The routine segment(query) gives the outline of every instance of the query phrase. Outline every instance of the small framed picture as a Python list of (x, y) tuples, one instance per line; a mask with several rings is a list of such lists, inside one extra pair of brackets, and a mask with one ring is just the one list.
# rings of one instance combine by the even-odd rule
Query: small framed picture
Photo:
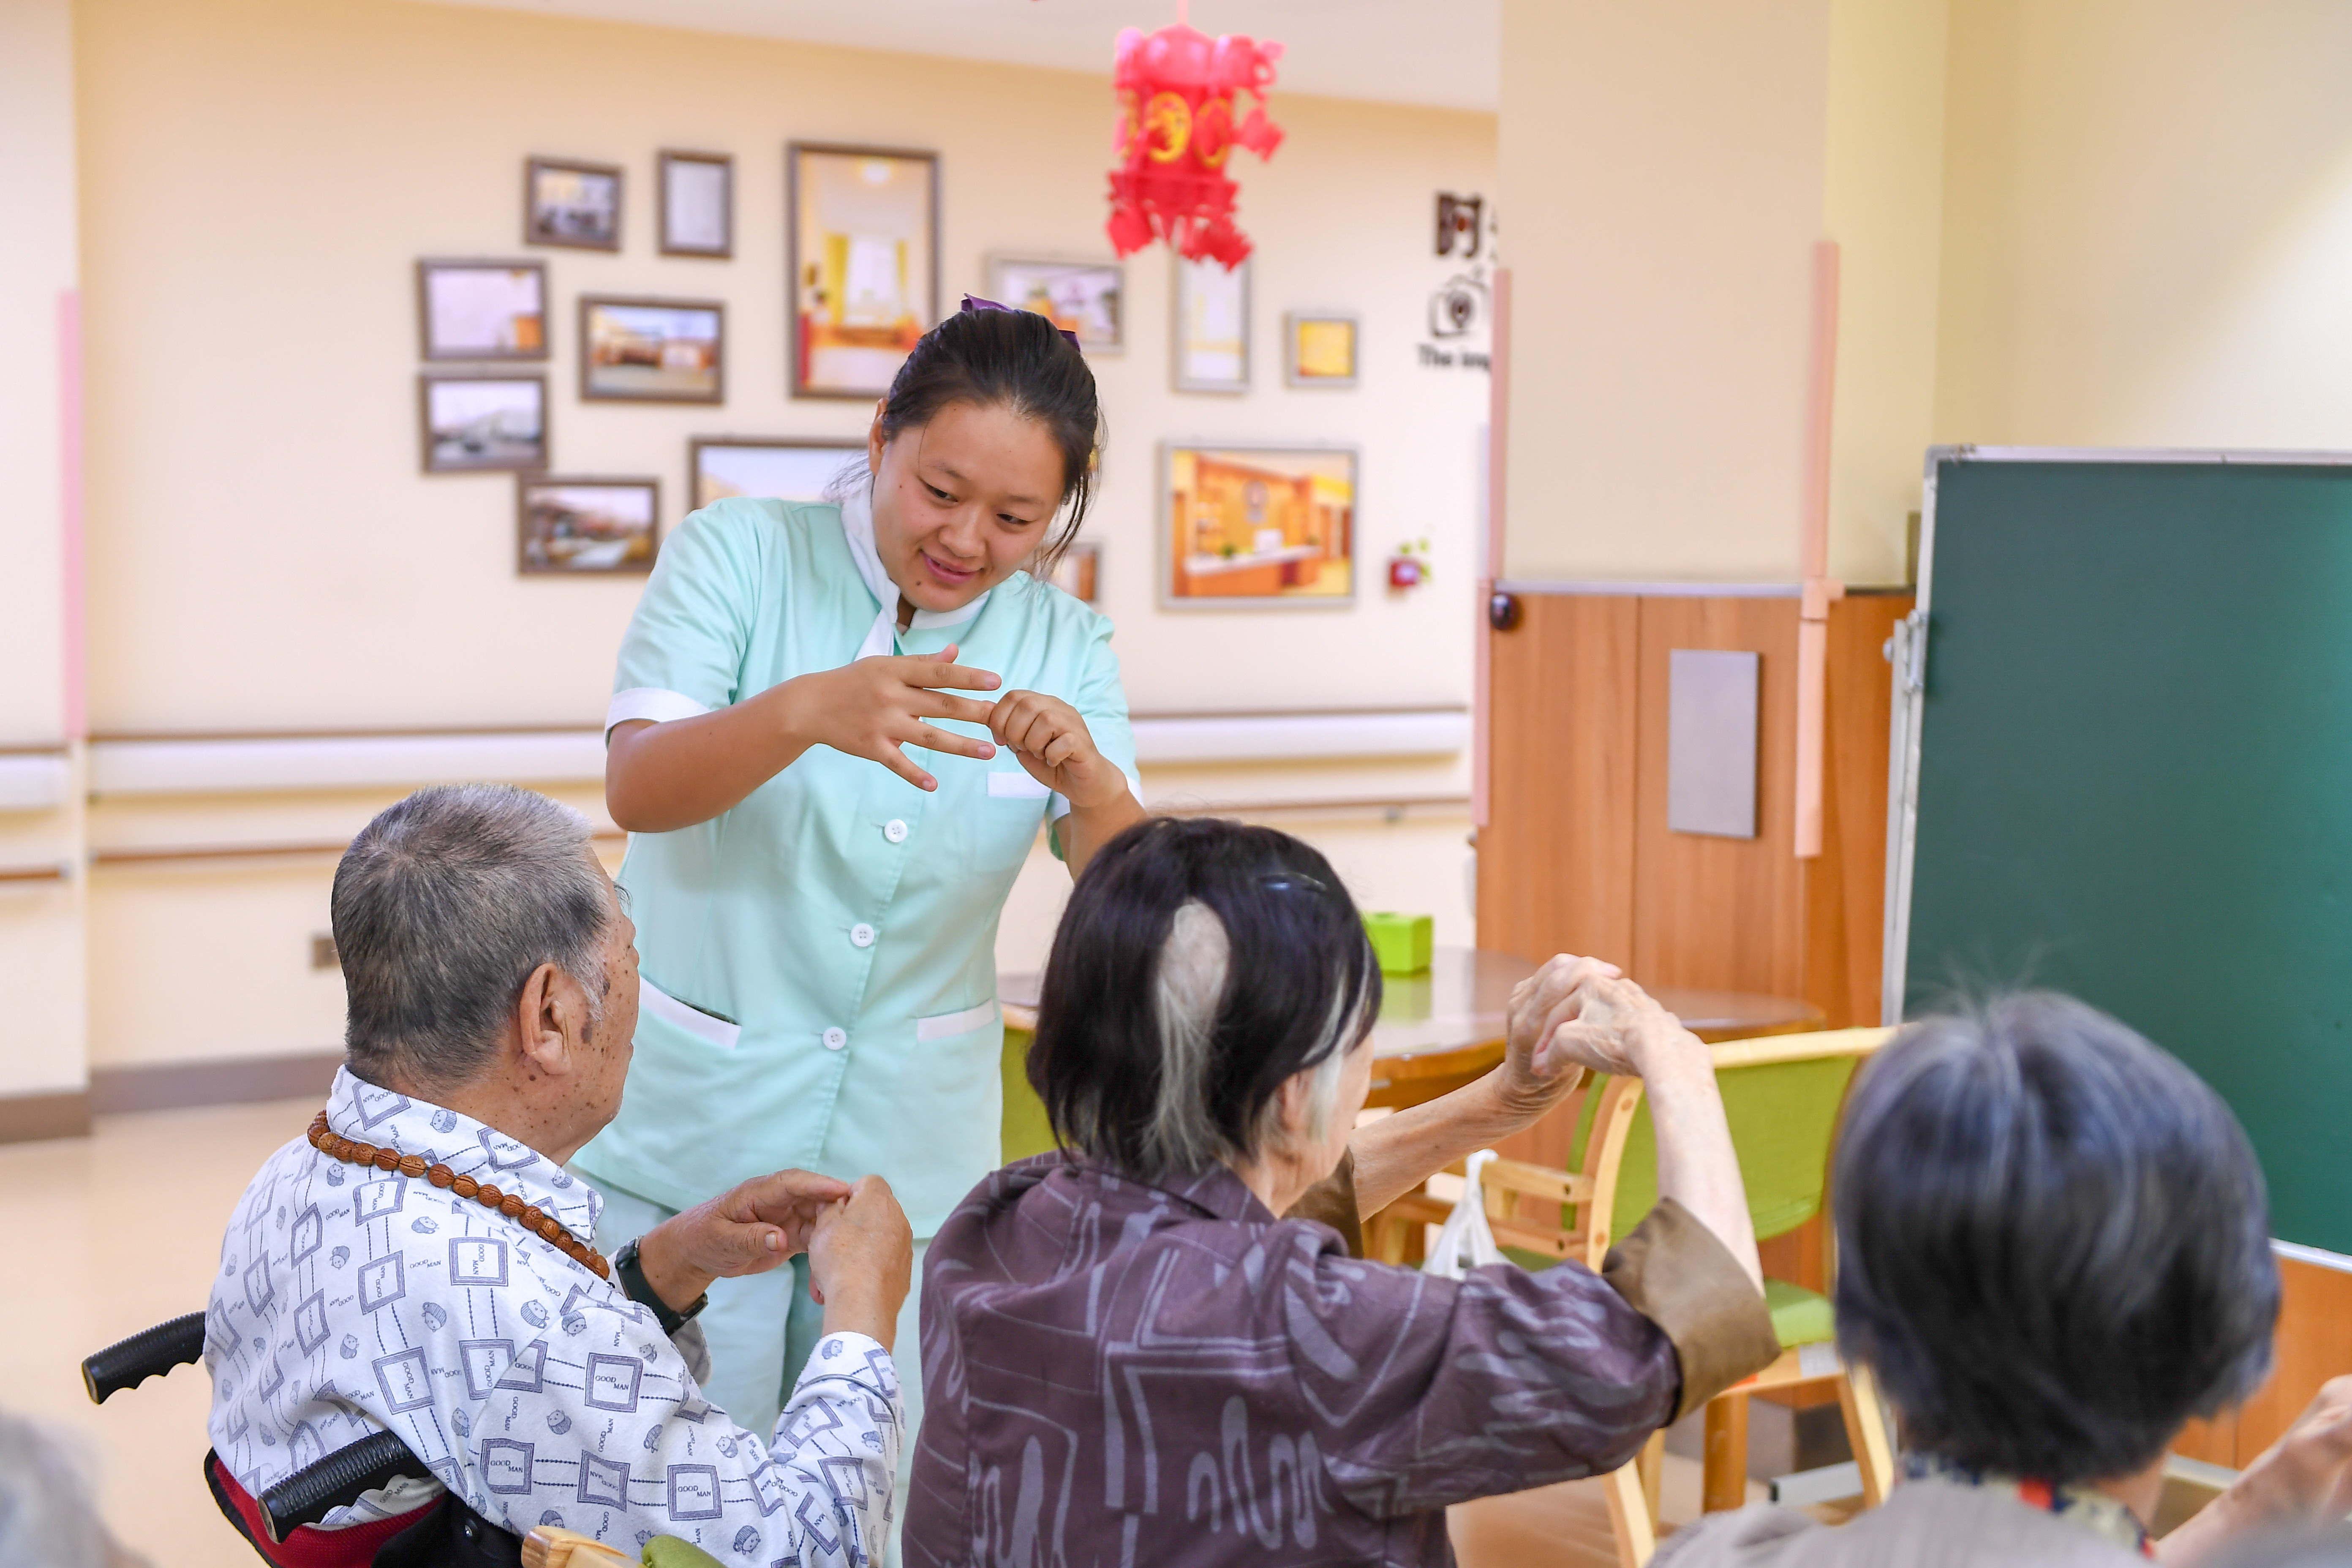
[(719, 301), (688, 301), (583, 295), (580, 300), (580, 395), (583, 400), (719, 403), (724, 401), (724, 304)]
[(847, 468), (868, 454), (865, 444), (834, 438), (719, 437), (694, 438), (688, 443), (693, 509), (698, 509), (735, 496), (802, 502), (824, 501), (828, 486)]
[(427, 473), (488, 470), (539, 470), (548, 466), (546, 378), (540, 374), (425, 373), (418, 377), (424, 468)]
[(729, 155), (665, 150), (658, 153), (659, 251), (666, 255), (719, 258), (732, 258), (732, 160)]
[(623, 170), (617, 166), (532, 156), (526, 163), (524, 240), (527, 244), (619, 251)]
[(1175, 256), (1173, 384), (1178, 392), (1245, 393), (1250, 385), (1248, 261), (1229, 270), (1215, 261), (1195, 262)]
[(1358, 383), (1360, 321), (1353, 313), (1331, 311), (1293, 311), (1285, 317), (1286, 367), (1286, 384), (1293, 387), (1354, 387)]
[(787, 148), (787, 207), (793, 294), (790, 390), (793, 396), (871, 399), (884, 395), (916, 341), (939, 319), (938, 155), (932, 153), (794, 142)]
[(427, 361), (545, 360), (548, 356), (545, 264), (534, 261), (479, 261), (424, 259), (417, 263), (421, 357)]
[(1342, 607), (1356, 597), (1356, 510), (1358, 455), (1353, 447), (1169, 442), (1160, 446), (1160, 605), (1166, 608)]
[(1054, 570), (1043, 579), (1084, 603), (1092, 605), (1097, 602), (1099, 582), (1100, 544), (1094, 542), (1076, 542), (1067, 546)]
[(998, 302), (1045, 315), (1060, 329), (1076, 332), (1083, 351), (1089, 354), (1117, 353), (1122, 350), (1123, 266), (1117, 262), (1075, 260), (994, 256), (989, 261), (990, 294)]
[(597, 479), (525, 476), (518, 479), (518, 572), (524, 575), (642, 574), (650, 572), (658, 546), (658, 481), (652, 479)]

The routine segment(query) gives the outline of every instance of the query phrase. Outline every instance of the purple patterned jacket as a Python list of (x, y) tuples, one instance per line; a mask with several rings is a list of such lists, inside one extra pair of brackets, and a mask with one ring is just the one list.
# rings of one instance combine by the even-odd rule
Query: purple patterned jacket
[(924, 1270), (921, 1342), (926, 1400), (905, 1527), (905, 1560), (915, 1568), (1124, 1568), (1132, 1564), (1449, 1564), (1446, 1504), (1614, 1469), (1676, 1413), (1683, 1377), (1670, 1334), (1602, 1279), (1571, 1263), (1537, 1273), (1492, 1266), (1458, 1283), (1351, 1258), (1335, 1230), (1309, 1220), (1277, 1220), (1224, 1168), (1154, 1187), (1049, 1153), (1000, 1170), (968, 1195), (930, 1244)]

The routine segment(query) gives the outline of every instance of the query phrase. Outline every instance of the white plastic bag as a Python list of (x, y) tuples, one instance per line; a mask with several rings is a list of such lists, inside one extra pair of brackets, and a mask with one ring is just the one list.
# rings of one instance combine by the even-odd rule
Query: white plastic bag
[(1493, 1237), (1486, 1214), (1481, 1178), (1482, 1168), (1497, 1157), (1494, 1151), (1485, 1149), (1467, 1157), (1465, 1190), (1448, 1217), (1440, 1226), (1423, 1268), (1424, 1272), (1445, 1279), (1461, 1279), (1471, 1268), (1507, 1261)]

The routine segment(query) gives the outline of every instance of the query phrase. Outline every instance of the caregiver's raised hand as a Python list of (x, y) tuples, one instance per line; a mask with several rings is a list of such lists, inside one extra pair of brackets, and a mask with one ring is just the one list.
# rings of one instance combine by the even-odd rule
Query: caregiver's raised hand
[(781, 730), (802, 747), (822, 743), (844, 753), (876, 761), (922, 790), (937, 789), (937, 780), (905, 754), (908, 746), (985, 760), (995, 755), (992, 742), (938, 729), (927, 721), (938, 719), (991, 724), (991, 705), (952, 694), (953, 689), (993, 690), (1002, 683), (996, 674), (957, 664), (958, 646), (950, 644), (935, 654), (870, 658), (785, 682), (772, 692)]
[(815, 744), (878, 763), (921, 789), (936, 789), (936, 779), (905, 753), (907, 745), (987, 760), (995, 753), (992, 742), (940, 730), (928, 721), (949, 720), (989, 724), (992, 706), (954, 691), (993, 691), (1001, 683), (998, 675), (956, 663), (958, 648), (953, 644), (932, 655), (877, 657), (785, 680), (751, 698), (698, 716), (662, 721), (630, 720), (614, 726), (608, 734), (607, 805), (616, 825), (632, 833), (666, 832), (704, 822), (731, 809)]

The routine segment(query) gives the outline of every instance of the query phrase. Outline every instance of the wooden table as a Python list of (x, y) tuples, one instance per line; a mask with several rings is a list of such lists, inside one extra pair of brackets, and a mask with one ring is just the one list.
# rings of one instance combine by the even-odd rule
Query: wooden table
[[(1376, 1062), (1368, 1106), (1402, 1108), (1440, 1097), (1491, 1070), (1503, 1058), (1507, 1007), (1512, 990), (1538, 967), (1528, 959), (1486, 950), (1439, 947), (1429, 970), (1420, 974), (1385, 976), (1382, 1009), (1373, 1030)], [(1820, 1008), (1801, 1000), (1747, 993), (1664, 987), (1651, 993), (1705, 1041), (1715, 1041), (1801, 1032), (1822, 1027), (1826, 1016)], [(1039, 976), (1033, 973), (1000, 973), (999, 994), (1008, 1028), (1034, 1029)]]

